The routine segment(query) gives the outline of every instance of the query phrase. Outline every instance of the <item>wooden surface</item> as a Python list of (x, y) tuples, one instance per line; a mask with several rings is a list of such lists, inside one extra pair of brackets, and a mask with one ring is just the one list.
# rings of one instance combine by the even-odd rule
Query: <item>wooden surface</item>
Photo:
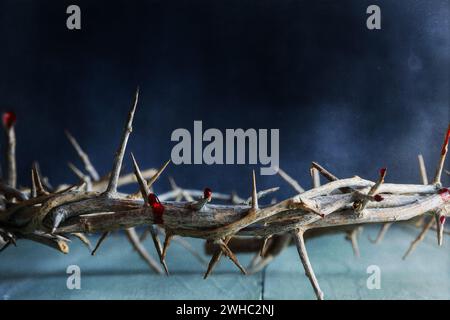
[[(173, 243), (168, 252), (167, 262), (171, 273), (170, 277), (157, 275), (150, 271), (133, 250), (123, 234), (116, 234), (106, 240), (96, 256), (92, 257), (84, 246), (74, 238), (68, 256), (27, 241), (20, 241), (17, 248), (11, 247), (0, 254), (0, 299), (222, 299), (315, 299), (314, 293), (304, 273), (295, 246), (282, 253), (264, 272), (249, 276), (242, 276), (228, 258), (222, 259), (210, 278), (203, 280), (202, 276), (206, 269), (177, 243)], [(339, 234), (308, 240), (306, 244), (313, 267), (326, 299), (450, 299), (450, 257), (449, 246), (450, 237), (445, 236), (443, 247), (437, 247), (435, 232), (430, 232), (424, 241), (405, 262), (401, 258), (410, 242), (419, 231), (409, 226), (395, 226), (387, 234), (382, 244), (374, 245), (368, 240), (368, 236), (375, 237), (379, 226), (366, 227), (360, 238), (361, 258), (355, 258), (349, 243)], [(67, 277), (66, 268), (75, 264), (81, 268), (81, 290), (69, 290), (66, 286)], [(369, 265), (378, 265), (381, 271), (381, 289), (369, 290), (366, 285), (368, 275), (366, 271)], [(203, 241), (193, 240), (190, 242), (203, 254)], [(252, 256), (241, 254), (237, 257), (245, 266)], [(145, 243), (151, 253), (156, 256), (149, 238)]]

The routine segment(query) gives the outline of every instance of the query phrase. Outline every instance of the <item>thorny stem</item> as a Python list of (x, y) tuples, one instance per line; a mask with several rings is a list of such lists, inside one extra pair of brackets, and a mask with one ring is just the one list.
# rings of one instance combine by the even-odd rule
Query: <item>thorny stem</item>
[[(130, 195), (118, 193), (119, 176), (128, 139), (132, 130), (132, 123), (138, 100), (137, 91), (109, 177), (105, 192), (101, 193), (93, 186), (94, 191), (88, 192), (79, 186), (59, 187), (57, 192), (50, 193), (43, 187), (42, 179), (36, 166), (33, 167), (33, 178), (36, 197), (25, 199), (17, 194), (17, 203), (9, 203), (0, 213), (0, 229), (2, 237), (9, 243), (14, 243), (16, 239), (29, 239), (52, 247), (64, 253), (69, 251), (67, 234), (103, 232), (92, 254), (96, 252), (108, 234), (113, 231), (125, 229), (132, 244), (148, 264), (160, 269), (158, 265), (148, 256), (133, 228), (139, 226), (158, 225), (165, 230), (166, 236), (159, 260), (164, 261), (171, 238), (178, 236), (201, 238), (217, 244), (218, 249), (210, 261), (205, 277), (209, 275), (223, 254), (227, 255), (244, 274), (245, 271), (228, 245), (231, 238), (238, 236), (265, 238), (283, 236), (285, 241), (272, 242), (262, 255), (268, 259), (287, 246), (293, 234), (300, 258), (318, 299), (324, 298), (309, 260), (304, 241), (304, 233), (309, 230), (345, 226), (353, 228), (366, 223), (388, 223), (407, 220), (431, 212), (437, 213), (439, 244), (442, 240), (443, 224), (450, 208), (450, 191), (440, 186), (440, 179), (448, 147), (449, 130), (446, 136), (434, 182), (430, 185), (396, 184), (384, 183), (384, 170), (376, 183), (356, 177), (340, 180), (317, 164), (313, 163), (316, 180), (314, 188), (306, 191), (282, 170), (277, 171), (299, 194), (271, 205), (260, 206), (257, 199), (263, 194), (256, 191), (256, 174), (252, 174), (251, 202), (230, 205), (215, 205), (204, 199), (192, 200), (197, 193), (176, 187), (174, 191), (161, 195), (161, 199), (181, 196), (192, 199), (187, 202), (176, 202), (164, 200), (159, 204), (164, 211), (159, 211), (160, 217), (156, 219), (152, 207), (145, 204), (149, 189), (167, 165), (167, 163), (146, 183), (134, 158), (135, 176), (127, 176), (130, 182), (138, 180), (143, 200)], [(332, 182), (319, 186), (316, 171)], [(0, 190), (5, 197), (7, 188)], [(223, 199), (237, 199), (231, 196)], [(159, 246), (155, 240), (157, 251)], [(257, 262), (253, 267), (259, 267)]]

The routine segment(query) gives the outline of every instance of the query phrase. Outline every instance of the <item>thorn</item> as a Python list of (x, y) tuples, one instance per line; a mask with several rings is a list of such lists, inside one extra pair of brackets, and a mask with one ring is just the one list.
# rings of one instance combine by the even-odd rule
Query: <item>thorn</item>
[(100, 236), (100, 237), (94, 249), (91, 253), (92, 256), (94, 256), (99, 248), (101, 244), (102, 244), (105, 239), (110, 233), (109, 231), (105, 232)]
[(164, 262), (165, 261), (166, 253), (167, 255), (167, 250), (169, 246), (174, 235), (168, 230), (166, 230), (166, 232), (163, 249), (162, 251), (161, 258)]
[(6, 249), (11, 245), (11, 241), (7, 241), (0, 249), (0, 252), (4, 251)]
[(162, 275), (163, 271), (159, 266), (158, 263), (153, 259), (143, 245), (139, 240), (139, 238), (134, 228), (128, 228), (130, 229), (125, 229), (125, 232), (129, 241), (135, 250), (137, 251), (140, 256), (149, 266), (151, 268), (156, 272)]
[(312, 162), (311, 167), (312, 168), (316, 169), (321, 174), (328, 180), (330, 181), (334, 181), (339, 180), (336, 176), (331, 173), (319, 164), (316, 162)]
[(252, 182), (252, 199), (251, 206), (253, 210), (257, 210), (259, 209), (258, 202), (257, 190), (256, 185), (256, 181), (255, 172), (253, 169)]
[(68, 165), (71, 170), (80, 180), (86, 184), (86, 188), (88, 191), (92, 190), (92, 184), (91, 177), (87, 175), (86, 175), (73, 164), (70, 162), (68, 162)]
[(203, 278), (206, 279), (210, 275), (214, 268), (216, 266), (222, 255), (222, 250), (219, 248), (218, 248), (213, 255), (208, 265), (208, 267), (206, 273), (205, 273)]
[(127, 122), (125, 127), (120, 145), (116, 153), (113, 165), (108, 184), (106, 191), (105, 190), (106, 195), (111, 195), (117, 192), (118, 181), (127, 144), (130, 135), (132, 131), (132, 126), (133, 120), (137, 105), (139, 96), (139, 87), (136, 91), (134, 102), (128, 116)]
[(187, 201), (191, 202), (195, 201), (193, 197), (187, 192), (186, 192), (181, 188), (176, 185), (175, 180), (171, 177), (169, 177), (169, 182), (171, 186), (172, 190), (178, 192), (179, 194), (177, 198), (183, 198)]
[(3, 124), (6, 129), (10, 129), (11, 127), (15, 125), (16, 121), (16, 116), (14, 112), (10, 111), (3, 113), (2, 120), (3, 120)]
[(277, 167), (278, 171), (277, 171), (281, 178), (283, 178), (295, 191), (299, 193), (303, 193), (305, 191), (298, 183), (298, 182), (291, 177), (285, 172), (282, 169), (278, 168)]
[(237, 258), (234, 254), (229, 248), (226, 243), (222, 240), (218, 240), (218, 243), (223, 253), (224, 254), (229, 258), (231, 259), (233, 263), (237, 266), (242, 273), (242, 274), (246, 275), (246, 272), (242, 265), (239, 262)]
[(347, 234), (346, 239), (350, 241), (352, 246), (353, 252), (356, 257), (360, 257), (360, 252), (358, 242), (358, 236), (360, 229), (361, 228), (357, 227), (352, 230), (348, 231), (347, 230)]
[(425, 163), (424, 159), (421, 153), (420, 155), (419, 153), (418, 157), (420, 173), (421, 174), (422, 182), (424, 185), (428, 185), (428, 178)]
[[(132, 163), (133, 161), (134, 172), (140, 188), (141, 194), (144, 200), (145, 205), (149, 205), (152, 207), (152, 211), (155, 212), (155, 204), (162, 206), (157, 198), (154, 194), (150, 193), (150, 188), (145, 181), (143, 177), (133, 153), (131, 153)], [(157, 233), (156, 226), (150, 225), (148, 229), (150, 231), (154, 245), (159, 257), (161, 263), (163, 267), (166, 274), (169, 275), (168, 267), (163, 257), (162, 252), (161, 244)], [(154, 195), (149, 199), (150, 195)]]
[(310, 169), (310, 173), (312, 180), (313, 184), (313, 188), (321, 187), (320, 186), (320, 180), (319, 171), (315, 168), (312, 166)]
[(16, 152), (16, 138), (15, 133), (14, 126), (16, 122), (16, 116), (14, 112), (10, 111), (4, 113), (2, 119), (6, 134), (7, 140), (6, 152), (7, 162), (7, 177), (6, 182), (11, 188), (16, 188), (17, 180)]
[(90, 240), (82, 233), (72, 233), (72, 235), (78, 238), (82, 243), (86, 245), (86, 246), (90, 251), (92, 250), (92, 246)]
[(176, 183), (174, 179), (172, 178), (174, 177), (169, 176), (169, 183), (171, 187), (172, 190), (178, 190), (179, 188)]
[(31, 178), (32, 182), (30, 194), (30, 198), (36, 198), (37, 196), (37, 190), (35, 178), (34, 173), (34, 171), (32, 167), (31, 174)]
[(160, 262), (162, 265), (165, 271), (166, 275), (169, 275), (169, 273), (167, 265), (164, 258), (163, 259), (162, 250), (163, 252), (162, 248), (161, 243), (159, 239), (156, 227), (152, 225), (150, 225), (149, 228), (155, 248), (159, 257)]
[(197, 211), (201, 211), (206, 205), (207, 203), (211, 201), (212, 197), (212, 190), (209, 188), (205, 188), (204, 191), (203, 198), (202, 198), (198, 200), (193, 203), (189, 204), (190, 208)]
[(133, 164), (134, 171), (140, 190), (142, 196), (144, 200), (145, 204), (148, 204), (148, 196), (150, 192), (150, 189), (144, 179), (138, 165), (133, 153), (131, 153), (131, 156)]
[[(359, 200), (354, 202), (353, 205), (354, 210), (361, 216), (371, 197), (375, 195), (379, 188), (384, 182), (385, 177), (387, 172), (387, 168), (381, 168), (379, 172), (379, 178), (375, 184), (371, 187), (367, 195), (368, 197), (364, 198), (363, 200)], [(376, 201), (382, 201), (383, 199), (382, 195), (378, 195), (373, 199)]]
[(183, 239), (184, 238), (177, 237), (172, 240), (177, 243), (184, 248), (194, 256), (200, 263), (203, 266), (207, 265), (209, 263), (198, 253), (197, 249), (193, 248), (191, 244)]
[[(279, 187), (275, 187), (260, 191), (257, 194), (257, 198), (260, 199), (266, 196), (279, 190)], [(252, 200), (252, 197), (250, 197), (244, 201), (236, 202), (239, 203), (245, 202), (243, 203), (250, 205)]]
[(269, 239), (271, 239), (272, 235), (265, 237), (262, 244), (259, 255), (260, 255), (260, 257), (264, 258), (266, 254), (267, 250), (267, 244)]
[(140, 242), (142, 242), (146, 240), (148, 235), (150, 232), (149, 228), (145, 228), (143, 232), (142, 233), (139, 238)]
[(65, 220), (67, 212), (67, 211), (61, 208), (58, 208), (55, 212), (53, 216), (53, 225), (51, 233), (54, 234), (61, 223)]
[[(223, 253), (223, 252), (220, 246), (218, 246), (218, 247), (214, 253), (208, 265), (208, 267), (206, 272), (204, 275), (204, 279), (208, 279), (207, 278), (212, 272), (215, 267), (219, 261)], [(227, 245), (231, 239), (233, 237), (229, 236), (225, 238), (223, 242)]]
[(170, 159), (164, 163), (162, 167), (158, 169), (157, 173), (150, 179), (148, 183), (148, 187), (151, 188), (154, 183), (159, 177), (171, 161)]
[(443, 234), (446, 217), (442, 212), (440, 212), (435, 214), (436, 223), (437, 229), (436, 227), (437, 233), (438, 246), (442, 246), (443, 240)]
[(44, 188), (42, 184), (42, 180), (38, 164), (36, 163), (38, 162), (34, 162), (33, 165), (32, 170), (33, 178), (36, 190), (36, 195), (39, 196), (43, 195), (47, 195), (49, 194)]
[(95, 168), (92, 164), (88, 156), (81, 147), (77, 141), (70, 133), (68, 130), (65, 130), (65, 134), (68, 139), (74, 148), (79, 157), (83, 163), (86, 170), (94, 181), (99, 181), (100, 179), (99, 175)]
[(412, 253), (420, 242), (424, 239), (426, 234), (435, 222), (435, 218), (434, 220), (433, 218), (429, 220), (427, 224), (425, 224), (422, 230), (417, 237), (410, 245), (408, 249), (402, 258), (404, 260)]
[(448, 152), (448, 145), (450, 137), (450, 123), (449, 125), (446, 134), (444, 138), (444, 142), (441, 151), (441, 153), (438, 165), (436, 171), (435, 176), (433, 180), (433, 184), (440, 185), (441, 183), (441, 177), (446, 157), (446, 156)]
[(377, 244), (381, 243), (385, 235), (388, 230), (392, 225), (392, 223), (384, 223), (381, 228), (375, 240), (370, 239), (371, 242), (375, 244)]
[(323, 292), (321, 290), (319, 284), (317, 280), (310, 262), (305, 244), (304, 237), (304, 231), (299, 229), (293, 232), (296, 242), (297, 250), (304, 268), (306, 276), (309, 278), (311, 285), (312, 285), (318, 300), (323, 300), (324, 298)]
[(314, 200), (303, 198), (301, 196), (299, 197), (301, 205), (304, 209), (321, 217), (321, 218), (325, 218), (326, 215), (322, 212), (320, 210), (317, 206)]

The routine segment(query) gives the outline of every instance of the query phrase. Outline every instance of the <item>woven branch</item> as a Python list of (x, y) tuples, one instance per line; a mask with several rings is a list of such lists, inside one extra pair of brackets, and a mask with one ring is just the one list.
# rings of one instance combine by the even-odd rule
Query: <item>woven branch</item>
[[(173, 190), (158, 197), (151, 192), (151, 187), (167, 166), (168, 162), (158, 170), (141, 171), (133, 155), (134, 175), (119, 176), (138, 101), (137, 92), (114, 160), (111, 173), (101, 179), (87, 156), (73, 136), (67, 133), (69, 139), (83, 162), (87, 175), (71, 164), (71, 168), (80, 180), (80, 184), (60, 186), (53, 191), (47, 190), (37, 166), (32, 168), (32, 188), (20, 190), (15, 188), (15, 163), (14, 150), (15, 144), (14, 125), (5, 125), (8, 139), (14, 139), (8, 143), (9, 179), (0, 183), (3, 209), (0, 213), (0, 234), (7, 246), (16, 243), (16, 239), (28, 239), (54, 248), (66, 254), (69, 250), (67, 239), (72, 234), (89, 244), (82, 234), (101, 232), (102, 236), (93, 253), (98, 249), (101, 243), (114, 230), (125, 230), (132, 245), (151, 268), (160, 273), (168, 272), (165, 257), (172, 239), (187, 237), (202, 238), (215, 245), (205, 278), (210, 274), (222, 255), (229, 257), (242, 273), (246, 272), (228, 245), (232, 238), (243, 236), (264, 239), (260, 254), (260, 260), (274, 255), (288, 245), (292, 236), (295, 240), (300, 258), (318, 299), (324, 296), (310, 262), (306, 250), (304, 234), (313, 229), (327, 229), (341, 226), (348, 229), (348, 237), (357, 250), (356, 238), (359, 225), (370, 223), (389, 223), (407, 220), (430, 213), (435, 214), (438, 243), (442, 244), (443, 225), (450, 208), (450, 191), (441, 185), (441, 176), (448, 147), (449, 130), (446, 135), (433, 184), (398, 184), (384, 183), (386, 170), (382, 169), (378, 180), (374, 182), (357, 177), (339, 179), (317, 163), (313, 163), (311, 173), (315, 188), (306, 191), (283, 171), (278, 171), (294, 188), (298, 194), (285, 200), (268, 205), (259, 205), (257, 199), (279, 189), (275, 188), (258, 192), (255, 174), (248, 180), (252, 186), (251, 197), (246, 201), (234, 195), (215, 194), (214, 198), (228, 201), (233, 204), (212, 204), (212, 191), (207, 188), (203, 191), (182, 189), (172, 181)], [(159, 256), (162, 269), (146, 251), (134, 229), (139, 226), (148, 226)], [(117, 191), (119, 185), (138, 181), (139, 191), (133, 194), (124, 194)], [(319, 173), (331, 181), (320, 186)], [(158, 236), (162, 229), (165, 233), (165, 240), (162, 246)], [(256, 257), (253, 266), (258, 265)]]

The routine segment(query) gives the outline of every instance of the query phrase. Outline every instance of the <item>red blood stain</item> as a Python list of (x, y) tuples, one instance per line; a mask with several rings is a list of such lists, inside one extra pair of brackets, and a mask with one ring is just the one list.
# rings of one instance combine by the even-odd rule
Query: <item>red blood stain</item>
[(374, 200), (377, 202), (383, 201), (385, 199), (380, 195), (378, 194), (374, 196)]
[(10, 111), (4, 113), (2, 118), (4, 126), (9, 129), (10, 128), (15, 124), (16, 120), (16, 116), (14, 112)]
[(443, 188), (438, 191), (438, 192), (443, 200), (443, 201), (447, 202), (445, 201), (450, 201), (450, 190), (447, 188)]
[(447, 131), (447, 132), (444, 142), (441, 153), (441, 155), (445, 155), (446, 154), (450, 137), (450, 126)]
[(446, 220), (446, 217), (444, 216), (440, 216), (439, 221), (442, 226), (445, 222)]
[(150, 193), (148, 196), (148, 200), (151, 207), (154, 215), (154, 219), (155, 223), (159, 224), (163, 224), (163, 219), (162, 219), (165, 208), (158, 198), (154, 193)]
[(212, 197), (212, 190), (209, 188), (205, 188), (204, 191), (204, 198), (207, 199), (208, 199)]

